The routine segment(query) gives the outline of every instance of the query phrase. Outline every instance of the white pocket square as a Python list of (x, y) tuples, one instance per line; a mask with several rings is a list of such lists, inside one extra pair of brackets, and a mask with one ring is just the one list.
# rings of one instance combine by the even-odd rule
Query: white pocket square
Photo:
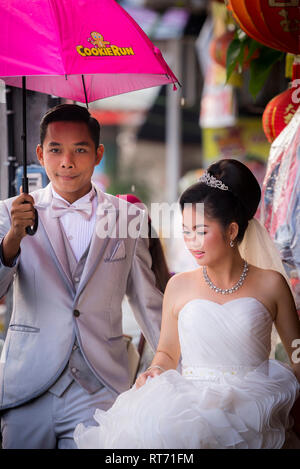
[(119, 240), (113, 248), (112, 252), (111, 252), (110, 256), (105, 258), (105, 262), (109, 262), (116, 261), (120, 260), (125, 259), (126, 255), (125, 248), (125, 244), (123, 240)]

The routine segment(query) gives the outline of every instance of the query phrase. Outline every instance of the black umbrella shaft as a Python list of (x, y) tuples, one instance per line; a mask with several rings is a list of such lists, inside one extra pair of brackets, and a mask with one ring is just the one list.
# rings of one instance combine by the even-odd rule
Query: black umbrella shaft
[(82, 81), (84, 92), (86, 104), (87, 110), (89, 106), (88, 105), (88, 101), (86, 88), (85, 84), (84, 75), (81, 75), (82, 79)]
[(22, 135), (23, 147), (23, 173), (22, 188), (24, 193), (28, 193), (28, 188), (27, 167), (27, 130), (26, 109), (26, 78), (24, 75), (22, 78), (22, 109), (23, 131)]

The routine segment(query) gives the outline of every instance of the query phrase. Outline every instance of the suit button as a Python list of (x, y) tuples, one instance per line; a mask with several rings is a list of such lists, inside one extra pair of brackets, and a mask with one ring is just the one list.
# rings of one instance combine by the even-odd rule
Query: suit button
[(80, 311), (76, 309), (76, 311), (75, 309), (73, 313), (75, 317), (79, 317), (80, 315)]

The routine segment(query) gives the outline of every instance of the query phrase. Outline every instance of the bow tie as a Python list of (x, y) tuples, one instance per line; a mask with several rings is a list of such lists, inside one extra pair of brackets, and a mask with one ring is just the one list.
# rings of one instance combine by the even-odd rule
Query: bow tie
[(90, 220), (92, 213), (92, 203), (91, 201), (79, 203), (76, 205), (68, 205), (68, 203), (61, 199), (53, 198), (52, 203), (50, 209), (50, 213), (53, 218), (60, 217), (66, 213), (79, 212), (86, 220)]

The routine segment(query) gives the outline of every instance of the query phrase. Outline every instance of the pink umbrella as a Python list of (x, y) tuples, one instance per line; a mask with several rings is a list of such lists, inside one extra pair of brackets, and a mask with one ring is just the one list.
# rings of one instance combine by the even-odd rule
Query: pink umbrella
[[(179, 82), (164, 60), (159, 50), (152, 43), (143, 31), (124, 9), (113, 0), (0, 0), (0, 15), (1, 19), (0, 38), (0, 77), (6, 84), (23, 88), (23, 164), (24, 168), (23, 191), (28, 193), (28, 181), (26, 171), (27, 160), (26, 155), (26, 109), (25, 88), (36, 91), (87, 103), (99, 99), (132, 91), (170, 83)], [(27, 228), (28, 235), (35, 231)]]
[(1, 47), (0, 56), (0, 78), (10, 85), (22, 87), (22, 76), (27, 76), (26, 85), (28, 89), (82, 102), (91, 102), (95, 100), (131, 91), (169, 83), (175, 84), (178, 80), (165, 62), (159, 50), (152, 43), (143, 31), (124, 9), (113, 0), (0, 0), (0, 15), (1, 19), (0, 40)]

